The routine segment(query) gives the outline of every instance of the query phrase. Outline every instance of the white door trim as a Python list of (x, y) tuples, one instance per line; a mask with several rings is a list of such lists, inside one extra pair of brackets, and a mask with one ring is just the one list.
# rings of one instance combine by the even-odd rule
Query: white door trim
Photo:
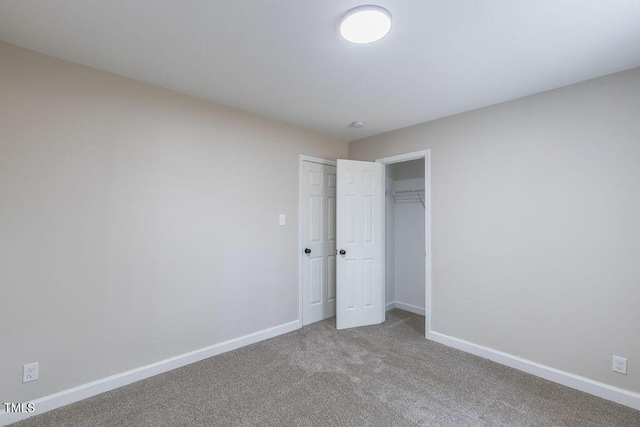
[(298, 247), (298, 280), (299, 284), (298, 289), (299, 298), (298, 313), (298, 319), (301, 327), (303, 323), (303, 250), (304, 246), (303, 235), (303, 197), (304, 175), (303, 171), (304, 161), (333, 166), (337, 166), (337, 162), (332, 160), (323, 159), (305, 155), (299, 155), (299, 193), (298, 197), (299, 201), (298, 212), (298, 221), (299, 227), (298, 234), (299, 238)]
[[(425, 257), (425, 308), (426, 312), (425, 321), (425, 328), (426, 338), (432, 339), (433, 332), (431, 328), (432, 323), (431, 319), (432, 315), (431, 294), (431, 203), (430, 153), (430, 150), (429, 149), (377, 159), (375, 161), (385, 165), (423, 158), (425, 162), (425, 175), (424, 179), (425, 197)], [(383, 248), (385, 248), (385, 232), (383, 227)], [(383, 278), (385, 277), (383, 271)]]

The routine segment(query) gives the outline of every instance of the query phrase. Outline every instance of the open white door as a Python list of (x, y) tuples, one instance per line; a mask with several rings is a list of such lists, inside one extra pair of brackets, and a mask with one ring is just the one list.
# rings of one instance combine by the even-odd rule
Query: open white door
[(377, 324), (384, 322), (384, 252), (383, 248), (384, 206), (384, 165), (379, 163), (345, 160), (337, 160), (337, 246), (338, 254), (336, 264), (337, 276), (336, 280), (337, 296), (336, 321), (338, 329)]
[(303, 326), (335, 315), (336, 287), (335, 283), (336, 273), (336, 225), (335, 221), (336, 209), (336, 167), (309, 161), (303, 161), (302, 202), (302, 243), (304, 248), (302, 256), (302, 316)]

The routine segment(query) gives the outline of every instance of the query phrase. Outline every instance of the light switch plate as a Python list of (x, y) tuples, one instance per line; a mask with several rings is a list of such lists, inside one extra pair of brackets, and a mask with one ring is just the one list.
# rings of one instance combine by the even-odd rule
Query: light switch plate
[(279, 217), (279, 225), (282, 226), (286, 224), (286, 218), (285, 214), (280, 214)]

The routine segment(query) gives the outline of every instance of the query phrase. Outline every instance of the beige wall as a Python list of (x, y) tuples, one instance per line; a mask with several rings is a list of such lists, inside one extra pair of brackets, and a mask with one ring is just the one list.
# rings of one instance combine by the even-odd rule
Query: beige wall
[[(220, 342), (298, 319), (298, 183), (299, 153), (336, 160), (347, 156), (347, 143), (276, 122), (0, 43), (0, 323), (2, 331), (0, 358), (0, 402), (22, 402)], [(22, 364), (40, 361), (40, 380), (22, 385)], [(278, 226), (279, 213), (287, 214), (287, 226)]]
[[(628, 390), (640, 392), (640, 69), (633, 70), (350, 143), (350, 159), (368, 160), (425, 149), (431, 149), (432, 174), (433, 330)], [(611, 372), (612, 354), (629, 358), (628, 376)]]

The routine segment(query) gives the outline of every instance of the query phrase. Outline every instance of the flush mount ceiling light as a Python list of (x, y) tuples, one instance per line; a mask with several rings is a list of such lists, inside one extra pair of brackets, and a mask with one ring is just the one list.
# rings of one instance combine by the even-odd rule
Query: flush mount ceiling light
[(339, 25), (339, 31), (342, 37), (348, 41), (358, 44), (362, 44), (371, 43), (379, 40), (386, 36), (390, 31), (392, 26), (392, 17), (389, 11), (383, 7), (372, 5), (364, 5), (349, 10), (341, 19)]

